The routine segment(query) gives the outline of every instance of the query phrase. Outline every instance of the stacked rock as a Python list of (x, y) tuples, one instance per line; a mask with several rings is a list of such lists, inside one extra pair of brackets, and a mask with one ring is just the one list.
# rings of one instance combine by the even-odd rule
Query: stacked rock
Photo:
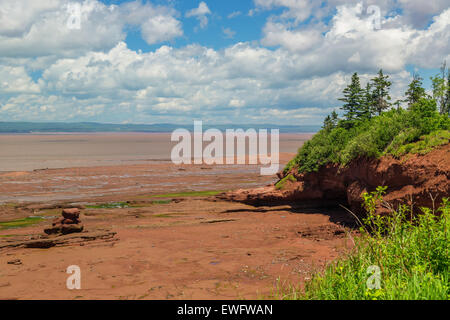
[(52, 227), (44, 230), (45, 234), (67, 234), (81, 232), (83, 231), (83, 226), (80, 219), (79, 220), (80, 210), (77, 208), (71, 208), (67, 209), (62, 209), (62, 217), (55, 219), (52, 224)]

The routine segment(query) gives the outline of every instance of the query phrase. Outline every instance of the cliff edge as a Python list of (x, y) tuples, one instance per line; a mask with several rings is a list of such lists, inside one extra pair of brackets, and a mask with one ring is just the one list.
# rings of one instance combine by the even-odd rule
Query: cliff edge
[[(362, 209), (361, 193), (375, 191), (377, 186), (388, 186), (384, 198), (385, 202), (397, 208), (399, 204), (405, 204), (412, 208), (414, 212), (419, 212), (420, 207), (437, 208), (444, 197), (448, 197), (450, 192), (450, 144), (445, 144), (424, 155), (408, 154), (398, 159), (389, 156), (385, 156), (378, 159), (360, 158), (354, 160), (344, 167), (336, 164), (330, 164), (323, 166), (316, 172), (300, 173), (294, 168), (287, 172), (279, 175), (280, 181), (273, 185), (250, 190), (238, 190), (220, 195), (221, 199), (241, 202), (256, 205), (267, 205), (287, 203), (293, 203), (297, 206), (314, 207), (345, 205), (356, 213), (360, 213)], [(378, 210), (379, 213), (387, 212), (387, 208), (381, 206)]]

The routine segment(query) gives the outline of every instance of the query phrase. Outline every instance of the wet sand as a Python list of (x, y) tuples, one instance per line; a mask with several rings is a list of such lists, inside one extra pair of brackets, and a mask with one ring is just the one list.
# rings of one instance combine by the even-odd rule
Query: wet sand
[[(190, 165), (176, 166), (166, 161), (147, 161), (140, 163), (93, 166), (27, 171), (8, 171), (0, 174), (0, 223), (35, 216), (43, 218), (31, 225), (7, 229), (0, 226), (0, 299), (251, 299), (268, 297), (273, 294), (277, 285), (292, 284), (301, 286), (313, 271), (321, 268), (352, 245), (343, 226), (348, 221), (348, 215), (339, 211), (308, 210), (290, 206), (258, 207), (223, 201), (208, 193), (185, 193), (195, 191), (218, 191), (260, 186), (276, 181), (276, 176), (261, 176), (257, 165), (210, 166), (202, 165)], [(79, 206), (83, 207), (81, 217), (87, 233), (107, 229), (117, 233), (113, 239), (70, 244), (44, 249), (1, 247), (13, 241), (26, 240), (43, 233), (43, 229), (51, 224), (51, 219), (60, 214), (61, 207)], [(66, 286), (66, 268), (70, 265), (78, 265), (82, 271), (81, 290), (68, 290)], [(294, 153), (284, 153), (279, 157), (282, 166), (293, 157)], [(110, 202), (127, 204), (116, 208), (102, 208)], [(7, 263), (19, 259), (16, 264)]]
[[(70, 201), (83, 201), (83, 199), (100, 199), (112, 201), (117, 198), (135, 195), (194, 191), (215, 190), (225, 191), (240, 188), (249, 188), (273, 183), (276, 179), (276, 175), (268, 176), (260, 176), (260, 168), (267, 166), (254, 165), (174, 165), (168, 161), (148, 161), (143, 164), (85, 167), (8, 172), (0, 173), (0, 203), (8, 203)], [(280, 169), (295, 155), (286, 153), (280, 155)]]
[[(172, 149), (178, 142), (171, 142), (171, 135), (167, 133), (95, 133), (83, 134), (70, 133), (64, 134), (0, 134), (0, 172), (21, 171), (30, 171), (38, 169), (45, 169), (122, 165), (146, 164), (150, 161), (170, 161)], [(296, 153), (298, 148), (311, 137), (311, 134), (300, 133), (293, 134), (280, 134), (280, 153)], [(204, 146), (208, 145), (205, 141)]]
[[(341, 224), (345, 219), (345, 213), (298, 209), (289, 206), (271, 207), (254, 207), (236, 203), (217, 201), (212, 197), (181, 197), (169, 203), (147, 203), (135, 208), (97, 209), (83, 209), (81, 217), (86, 229), (92, 232), (106, 228), (118, 233), (112, 240), (89, 242), (45, 249), (15, 248), (0, 249), (0, 299), (252, 299), (272, 297), (276, 292), (276, 288), (289, 285), (301, 286), (304, 280), (311, 277), (311, 272), (318, 270), (352, 245), (351, 241), (346, 237), (345, 230)], [(49, 219), (31, 227), (0, 231), (3, 241), (16, 237), (28, 238), (34, 234), (42, 233), (43, 228), (49, 225)], [(66, 285), (66, 268), (72, 264), (81, 268), (81, 290), (67, 290)], [(15, 259), (20, 259), (20, 265), (7, 264)], [(46, 211), (33, 208), (34, 215)]]

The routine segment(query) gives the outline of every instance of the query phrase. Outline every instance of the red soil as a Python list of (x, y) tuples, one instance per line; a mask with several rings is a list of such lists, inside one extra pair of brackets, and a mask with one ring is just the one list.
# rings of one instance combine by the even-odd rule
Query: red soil
[[(290, 173), (296, 178), (297, 182), (287, 181), (285, 187), (281, 190), (277, 190), (274, 185), (251, 190), (240, 190), (226, 194), (221, 198), (257, 205), (263, 205), (289, 203), (294, 203), (299, 206), (335, 206), (339, 204), (349, 205), (353, 211), (360, 212), (362, 203), (361, 193), (375, 190), (377, 186), (388, 186), (384, 200), (396, 209), (400, 203), (412, 207), (417, 214), (419, 207), (437, 207), (441, 202), (443, 197), (449, 197), (450, 191), (450, 143), (425, 155), (409, 155), (399, 159), (384, 156), (380, 159), (357, 159), (344, 168), (331, 164), (321, 168), (318, 172), (299, 174), (294, 168)], [(381, 213), (388, 210), (381, 207), (377, 209)]]
[[(176, 166), (169, 163), (152, 163), (145, 164), (42, 170), (15, 175), (7, 174), (0, 175), (0, 200), (7, 203), (0, 206), (0, 221), (8, 221), (31, 216), (44, 216), (48, 218), (35, 225), (14, 229), (0, 229), (0, 299), (252, 299), (271, 296), (279, 285), (287, 284), (299, 286), (315, 271), (321, 268), (352, 246), (352, 238), (346, 236), (349, 215), (338, 210), (311, 210), (299, 209), (294, 206), (258, 207), (211, 198), (179, 196), (162, 198), (151, 195), (197, 190), (224, 190), (268, 184), (277, 180), (276, 176), (259, 176), (259, 166)], [(61, 208), (81, 207), (80, 217), (85, 228), (82, 233), (59, 236), (52, 235), (45, 238), (44, 229), (50, 227), (54, 218), (61, 215)], [(71, 264), (81, 267), (81, 290), (70, 290), (66, 288), (67, 269)], [(91, 208), (87, 206), (111, 201), (129, 201), (134, 207), (104, 209)], [(20, 243), (42, 242), (53, 241), (46, 249), (20, 247)], [(291, 154), (282, 158), (284, 163), (292, 158)], [(82, 237), (92, 238), (85, 242)]]
[[(94, 233), (106, 227), (117, 233), (115, 237), (106, 241), (69, 242), (63, 245), (44, 249), (16, 248), (0, 248), (0, 299), (242, 299), (253, 299), (267, 297), (275, 292), (277, 285), (289, 284), (299, 286), (315, 271), (339, 256), (347, 248), (352, 247), (352, 241), (346, 237), (345, 229), (340, 223), (343, 214), (339, 212), (300, 211), (288, 206), (264, 208), (208, 199), (192, 198), (165, 204), (153, 204), (138, 208), (110, 209), (84, 209), (81, 218), (88, 232)], [(14, 238), (28, 239), (32, 235), (42, 234), (42, 229), (51, 224), (51, 220), (32, 227), (0, 231), (3, 236), (15, 234)], [(68, 290), (66, 286), (66, 270), (71, 264), (81, 267), (81, 290)], [(0, 245), (6, 243), (8, 238), (0, 238)]]

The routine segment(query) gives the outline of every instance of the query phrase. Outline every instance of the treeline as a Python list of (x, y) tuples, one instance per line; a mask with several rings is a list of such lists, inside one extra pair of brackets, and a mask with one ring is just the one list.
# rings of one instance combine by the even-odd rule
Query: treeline
[(414, 76), (402, 100), (391, 102), (390, 89), (392, 83), (382, 70), (362, 88), (358, 74), (353, 74), (351, 82), (343, 91), (342, 106), (343, 114), (341, 118), (335, 111), (325, 119), (323, 127), (313, 138), (305, 143), (299, 150), (295, 158), (288, 163), (284, 171), (286, 173), (295, 168), (299, 172), (310, 172), (319, 170), (321, 166), (329, 163), (338, 164), (344, 166), (354, 159), (360, 157), (379, 157), (387, 154), (397, 157), (410, 153), (426, 154), (439, 146), (449, 143), (450, 137), (450, 119), (449, 115), (450, 107), (449, 71), (444, 64), (439, 75), (431, 78), (433, 85), (432, 95), (428, 95), (422, 85), (422, 80), (418, 75)]
[(359, 121), (363, 121), (371, 118), (393, 107), (399, 109), (406, 104), (406, 108), (410, 110), (422, 99), (428, 100), (427, 102), (435, 105), (440, 114), (450, 115), (450, 73), (444, 61), (440, 69), (440, 73), (429, 79), (432, 81), (432, 96), (428, 95), (423, 87), (423, 79), (418, 74), (414, 74), (403, 99), (391, 102), (390, 90), (392, 83), (387, 75), (380, 69), (377, 75), (367, 83), (365, 87), (361, 86), (360, 78), (356, 72), (352, 75), (351, 83), (343, 90), (343, 97), (338, 100), (343, 102), (342, 108), (344, 117), (340, 118), (335, 110), (325, 118), (323, 128), (327, 130), (340, 127), (348, 129), (356, 125)]

